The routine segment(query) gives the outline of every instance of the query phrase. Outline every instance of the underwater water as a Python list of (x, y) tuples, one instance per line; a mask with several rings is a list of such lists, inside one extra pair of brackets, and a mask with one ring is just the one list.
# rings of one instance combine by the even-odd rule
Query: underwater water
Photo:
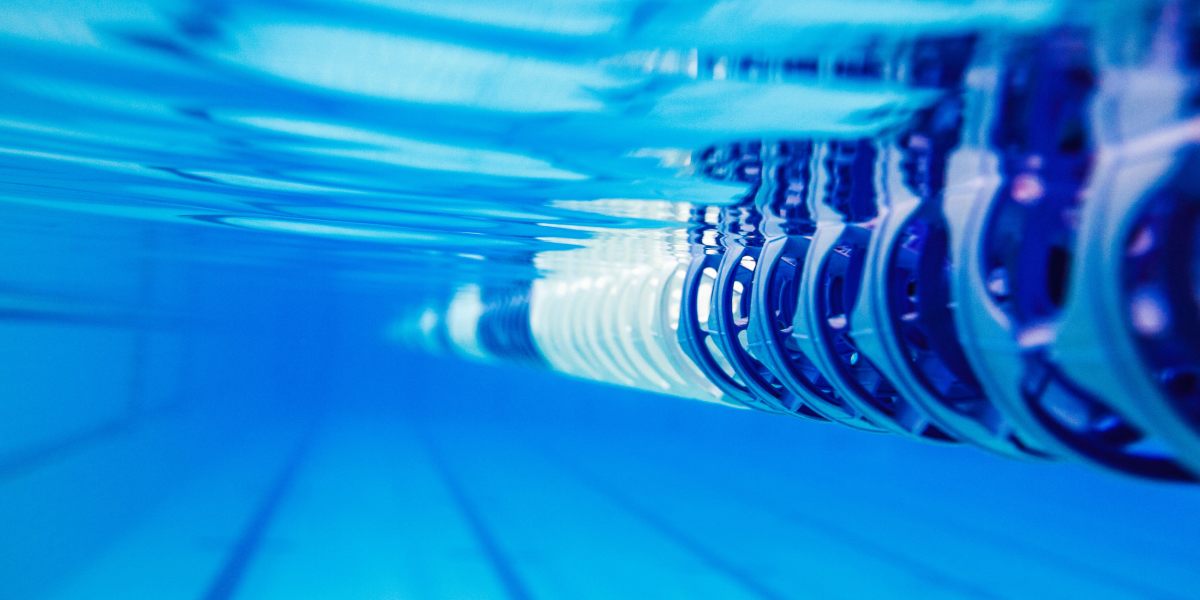
[[(0, 560), (0, 598), (981, 598), (1191, 598), (1200, 587), (1200, 490), (1186, 481), (1198, 467), (1191, 307), (1200, 281), (1190, 158), (1198, 137), (1193, 108), (1200, 33), (1192, 2), (955, 1), (588, 1), (14, 0), (0, 8)], [(884, 317), (844, 307), (779, 320), (779, 331), (755, 329), (744, 303), (765, 296), (752, 273), (729, 274), (731, 329), (709, 329), (709, 300), (727, 272), (764, 266), (777, 239), (847, 258), (843, 272), (781, 288), (832, 306), (863, 267), (853, 257), (888, 255), (875, 231), (914, 253), (939, 243), (886, 220), (904, 208), (950, 239), (922, 278), (862, 285), (905, 288), (912, 306), (869, 346)], [(1158, 192), (1145, 217), (1077, 200), (1112, 179), (1113, 198)], [(988, 404), (1050, 380), (1069, 390), (1022, 405)], [(959, 244), (978, 243), (982, 273), (957, 272)], [(898, 339), (920, 348), (914, 367), (882, 361)], [(987, 231), (957, 206), (998, 207)], [(1109, 276), (1109, 256), (1129, 256), (1128, 280)], [(1120, 280), (1118, 308), (1088, 304)], [(1161, 269), (1157, 251), (1186, 257)], [(695, 280), (701, 302), (679, 303)], [(885, 296), (856, 306), (893, 306)]]

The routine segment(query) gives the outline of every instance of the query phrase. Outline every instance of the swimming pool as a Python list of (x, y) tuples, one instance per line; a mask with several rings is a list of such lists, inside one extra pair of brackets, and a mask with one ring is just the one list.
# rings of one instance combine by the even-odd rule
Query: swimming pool
[(1200, 461), (1196, 329), (1195, 62), (1196, 8), (1187, 1), (634, 2), (134, 1), (95, 2), (18, 2), (0, 11), (0, 330), (0, 598), (966, 597), (1188, 597), (1200, 581), (1193, 476)]

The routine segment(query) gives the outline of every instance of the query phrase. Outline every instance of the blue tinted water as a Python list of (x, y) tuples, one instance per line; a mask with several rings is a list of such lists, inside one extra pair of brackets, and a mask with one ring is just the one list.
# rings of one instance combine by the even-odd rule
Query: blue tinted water
[(927, 92), (864, 78), (793, 77), (729, 58), (797, 51), (818, 58), (929, 32), (982, 30), (1003, 37), (1079, 16), (1068, 2), (647, 2), (279, 1), (14, 1), (0, 9), (0, 532), (0, 598), (323, 598), (1190, 597), (1200, 585), (1200, 496), (1189, 487), (1145, 483), (1072, 464), (1035, 464), (565, 379), (520, 367), (490, 367), (408, 353), (396, 344), (395, 317), (428, 297), (443, 298), (461, 285), (529, 281), (555, 252), (671, 235), (683, 203), (726, 204), (741, 188), (695, 177), (692, 151), (717, 142), (762, 137), (865, 137), (887, 130), (936, 99)]

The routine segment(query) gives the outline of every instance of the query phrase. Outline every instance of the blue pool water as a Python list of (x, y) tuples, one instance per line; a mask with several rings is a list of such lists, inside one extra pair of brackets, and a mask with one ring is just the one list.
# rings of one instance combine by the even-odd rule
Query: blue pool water
[[(845, 56), (933, 35), (979, 36), (981, 47), (1004, 49), (1013, 39), (1060, 27), (1109, 27), (1111, 54), (1155, 44), (1147, 13), (1171, 15), (1185, 2), (954, 1), (855, 2), (425, 1), (15, 0), (0, 9), (0, 574), (0, 598), (901, 598), (1189, 598), (1200, 591), (1200, 491), (1193, 485), (1145, 481), (1074, 461), (1020, 459), (730, 407), (701, 383), (640, 379), (640, 362), (597, 364), (571, 347), (599, 334), (552, 329), (559, 312), (577, 308), (603, 330), (615, 302), (587, 293), (652, 277), (639, 269), (686, 257), (689, 206), (727, 206), (746, 186), (704, 171), (699, 150), (744, 139), (872, 139), (902, 127), (942, 98), (934, 91), (838, 67)], [(522, 287), (567, 299), (540, 305), (531, 326), (551, 367), (600, 384), (553, 373), (516, 351), (498, 360), (458, 334), (454, 319), (490, 290)], [(421, 319), (447, 306), (451, 344), (435, 343)]]

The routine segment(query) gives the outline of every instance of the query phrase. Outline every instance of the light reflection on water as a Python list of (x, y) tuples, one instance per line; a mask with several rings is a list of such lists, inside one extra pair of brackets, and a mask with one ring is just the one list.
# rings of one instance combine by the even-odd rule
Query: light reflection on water
[[(867, 40), (874, 44), (949, 27), (1035, 27), (1054, 16), (1058, 2), (983, 3), (976, 7), (940, 2), (881, 3), (851, 9), (835, 2), (801, 8), (758, 2), (648, 5), (617, 1), (526, 5), (458, 3), (189, 3), (185, 2), (17, 3), (0, 16), (0, 65), (8, 75), (0, 85), (0, 148), (5, 176), (0, 192), (8, 202), (158, 222), (178, 221), (343, 240), (349, 253), (360, 243), (386, 244), (399, 254), (434, 247), (450, 263), (458, 252), (495, 252), (493, 262), (526, 264), (542, 239), (578, 238), (567, 226), (630, 227), (639, 223), (554, 207), (603, 197), (717, 204), (728, 201), (737, 188), (698, 180), (681, 161), (663, 160), (721, 140), (768, 136), (867, 135), (893, 126), (933, 99), (930, 93), (879, 81), (776, 75), (752, 82), (725, 59), (798, 46), (809, 56), (829, 55)], [(492, 215), (504, 211), (505, 232), (497, 235), (491, 221), (455, 215)]]

